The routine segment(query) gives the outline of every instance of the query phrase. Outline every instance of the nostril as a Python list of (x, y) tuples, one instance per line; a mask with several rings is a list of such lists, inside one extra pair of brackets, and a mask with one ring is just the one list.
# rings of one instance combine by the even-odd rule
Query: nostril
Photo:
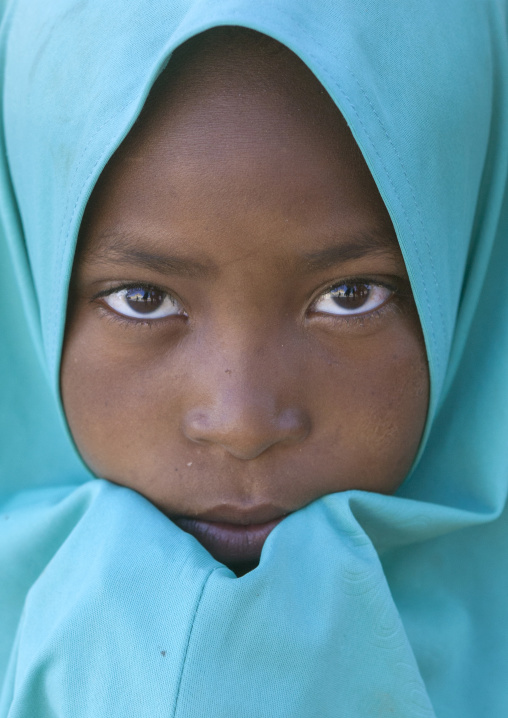
[(268, 412), (258, 412), (235, 414), (213, 410), (194, 409), (187, 413), (182, 424), (182, 432), (191, 442), (219, 446), (236, 458), (243, 460), (253, 460), (273, 446), (279, 444), (297, 443), (303, 441), (310, 431), (310, 422), (306, 414), (298, 410), (285, 410), (276, 414)]
[(187, 438), (196, 443), (208, 443), (211, 432), (213, 432), (213, 427), (211, 423), (211, 417), (209, 412), (193, 410), (187, 413), (182, 424), (182, 429), (183, 433)]
[(279, 430), (284, 438), (281, 440), (288, 442), (299, 442), (304, 440), (310, 432), (310, 420), (307, 414), (301, 410), (293, 409), (288, 409), (278, 414), (278, 420)]

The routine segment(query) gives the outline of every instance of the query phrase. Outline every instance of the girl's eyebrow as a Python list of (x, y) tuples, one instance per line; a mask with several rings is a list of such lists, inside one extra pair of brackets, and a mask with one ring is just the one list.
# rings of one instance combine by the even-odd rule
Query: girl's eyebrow
[[(218, 275), (219, 268), (212, 261), (200, 261), (189, 257), (161, 252), (155, 247), (151, 249), (153, 238), (115, 232), (107, 232), (94, 239), (93, 245), (85, 250), (79, 259), (85, 264), (109, 264), (141, 267), (157, 273), (182, 276), (190, 278), (211, 278)], [(296, 260), (297, 270), (304, 273), (310, 271), (317, 272), (370, 255), (386, 255), (402, 261), (399, 245), (394, 233), (388, 230), (372, 229), (355, 233), (340, 241), (336, 240), (321, 249), (305, 254)]]
[(95, 240), (92, 247), (84, 251), (81, 260), (84, 264), (100, 263), (98, 264), (135, 265), (159, 273), (185, 276), (190, 278), (209, 277), (216, 273), (217, 268), (213, 263), (200, 261), (183, 256), (172, 255), (145, 248), (150, 246), (142, 236), (111, 232), (102, 235)]
[(367, 231), (362, 231), (349, 236), (345, 241), (332, 243), (322, 249), (306, 254), (305, 258), (306, 268), (315, 271), (323, 270), (335, 265), (344, 263), (370, 255), (384, 254), (402, 260), (400, 249), (396, 235), (391, 231), (374, 229)]

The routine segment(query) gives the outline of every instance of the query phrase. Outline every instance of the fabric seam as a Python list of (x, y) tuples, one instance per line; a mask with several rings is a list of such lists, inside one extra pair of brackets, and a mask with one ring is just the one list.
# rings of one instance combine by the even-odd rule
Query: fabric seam
[(210, 571), (206, 577), (196, 602), (194, 610), (182, 661), (182, 665), (177, 685), (174, 708), (171, 718), (175, 718), (178, 710), (181, 688), (187, 660), (187, 656), (197, 615), (202, 599), (206, 587), (212, 574), (222, 567), (217, 566)]

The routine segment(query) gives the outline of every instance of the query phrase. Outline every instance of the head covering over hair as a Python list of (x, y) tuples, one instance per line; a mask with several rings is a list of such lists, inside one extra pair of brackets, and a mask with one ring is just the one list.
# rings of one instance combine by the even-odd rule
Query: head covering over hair
[[(105, 2), (12, 0), (4, 5), (0, 41), (2, 94), (0, 180), (0, 359), (1, 433), (0, 480), (0, 632), (1, 718), (124, 718), (128, 716), (191, 718), (327, 717), (468, 718), (507, 716), (508, 528), (504, 509), (508, 482), (508, 297), (504, 285), (508, 263), (506, 182), (508, 163), (508, 72), (506, 0), (386, 0), (316, 2), (312, 0), (109, 0)], [(394, 497), (353, 490), (325, 497), (286, 518), (268, 537), (258, 568), (239, 579), (137, 493), (92, 477), (75, 452), (60, 405), (58, 379), (68, 285), (79, 226), (88, 199), (100, 173), (137, 118), (152, 85), (179, 45), (201, 32), (222, 25), (244, 26), (273, 37), (296, 53), (318, 78), (347, 120), (391, 216), (407, 266), (425, 338), (431, 376), (431, 398), (425, 435), (412, 472)]]

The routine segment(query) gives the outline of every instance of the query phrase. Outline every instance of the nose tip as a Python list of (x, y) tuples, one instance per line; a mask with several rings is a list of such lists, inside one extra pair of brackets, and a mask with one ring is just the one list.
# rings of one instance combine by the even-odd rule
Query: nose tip
[(216, 409), (205, 410), (196, 408), (186, 414), (182, 428), (184, 435), (194, 443), (218, 445), (235, 458), (246, 461), (255, 459), (270, 448), (278, 444), (291, 444), (303, 441), (309, 432), (309, 422), (305, 413), (296, 409), (287, 409), (277, 413), (255, 411), (251, 410), (229, 415)]

